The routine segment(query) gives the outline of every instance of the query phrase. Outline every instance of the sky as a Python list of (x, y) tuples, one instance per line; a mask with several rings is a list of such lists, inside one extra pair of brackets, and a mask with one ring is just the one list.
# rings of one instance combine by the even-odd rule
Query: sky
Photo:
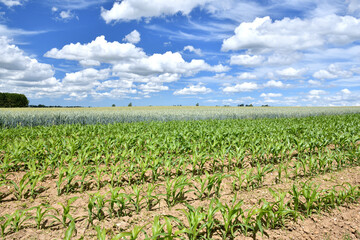
[(38, 104), (70, 106), (126, 106), (131, 102), (133, 106), (158, 106), (187, 105), (216, 106), (245, 104), (279, 106), (360, 106), (360, 0), (156, 0), (0, 0), (0, 92), (13, 92), (25, 94), (33, 106)]

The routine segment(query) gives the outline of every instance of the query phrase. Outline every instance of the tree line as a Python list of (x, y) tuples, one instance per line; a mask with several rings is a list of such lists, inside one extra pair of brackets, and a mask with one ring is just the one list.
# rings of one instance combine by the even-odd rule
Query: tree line
[(10, 93), (0, 93), (0, 107), (4, 108), (19, 107), (28, 107), (29, 103), (29, 101), (27, 98), (24, 94)]

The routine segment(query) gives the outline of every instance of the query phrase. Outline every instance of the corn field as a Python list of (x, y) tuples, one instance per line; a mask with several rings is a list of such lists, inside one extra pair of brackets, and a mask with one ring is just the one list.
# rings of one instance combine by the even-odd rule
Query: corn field
[(294, 110), (279, 108), (255, 108), (251, 109), (225, 108), (203, 108), (200, 114), (195, 107), (189, 112), (183, 115), (180, 108), (161, 116), (163, 109), (133, 111), (124, 109), (96, 111), (90, 110), (56, 111), (1, 110), (0, 116), (3, 127), (0, 132), (0, 235), (6, 239), (26, 239), (33, 238), (60, 239), (235, 239), (266, 237), (274, 230), (285, 228), (289, 225), (340, 207), (359, 203), (360, 193), (360, 146), (360, 116), (358, 108), (345, 108), (317, 109), (299, 108)]

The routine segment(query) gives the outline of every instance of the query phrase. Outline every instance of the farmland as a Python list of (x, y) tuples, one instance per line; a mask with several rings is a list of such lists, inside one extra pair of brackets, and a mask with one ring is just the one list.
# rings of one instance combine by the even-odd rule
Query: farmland
[[(305, 238), (334, 239), (351, 239), (360, 238), (360, 218), (359, 214), (360, 182), (360, 119), (359, 108), (307, 108), (292, 109), (276, 108), (175, 108), (166, 109), (153, 107), (154, 109), (118, 108), (114, 110), (102, 109), (100, 113), (95, 109), (57, 110), (1, 110), (2, 128), (0, 134), (0, 235), (6, 239), (244, 239), (248, 238), (293, 239)], [(67, 121), (54, 122), (52, 116), (67, 117)], [(26, 117), (34, 114), (33, 121)]]

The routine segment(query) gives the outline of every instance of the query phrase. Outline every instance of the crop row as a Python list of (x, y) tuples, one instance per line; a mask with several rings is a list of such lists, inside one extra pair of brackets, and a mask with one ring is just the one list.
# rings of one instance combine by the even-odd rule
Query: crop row
[[(194, 207), (185, 203), (186, 209), (179, 210), (186, 218), (185, 223), (172, 215), (156, 216), (151, 224), (151, 233), (144, 231), (145, 226), (135, 226), (132, 231), (119, 234), (112, 239), (119, 239), (126, 237), (125, 239), (137, 239), (143, 233), (142, 239), (178, 239), (185, 236), (186, 239), (212, 239), (214, 234), (219, 235), (224, 239), (232, 239), (239, 233), (246, 235), (252, 233), (255, 237), (257, 232), (266, 233), (265, 229), (272, 229), (285, 226), (288, 221), (296, 221), (300, 218), (308, 217), (314, 213), (326, 211), (345, 204), (357, 202), (360, 196), (360, 186), (353, 186), (347, 183), (328, 189), (319, 191), (319, 185), (309, 182), (302, 182), (298, 187), (295, 183), (289, 191), (277, 191), (268, 189), (274, 198), (273, 202), (262, 199), (256, 205), (249, 209), (243, 208), (243, 201), (237, 199), (236, 193), (231, 203), (223, 203), (216, 198), (212, 199), (207, 210), (203, 207)], [(94, 226), (94, 220), (102, 221), (106, 218), (120, 217), (123, 213), (131, 208), (126, 205), (131, 204), (135, 212), (142, 200), (139, 196), (130, 197), (119, 193), (118, 189), (113, 189), (107, 194), (102, 195), (98, 193), (89, 196), (88, 205), (88, 215), (75, 217), (71, 214), (72, 204), (79, 197), (74, 197), (68, 200), (66, 204), (61, 204), (60, 211), (48, 205), (40, 205), (26, 210), (17, 210), (13, 213), (0, 217), (1, 236), (16, 232), (22, 228), (32, 226), (39, 229), (55, 227), (59, 225), (68, 229), (66, 233), (69, 240), (75, 228), (76, 222), (87, 220), (88, 225), (96, 228), (99, 239), (105, 239), (106, 233), (100, 228)], [(145, 202), (153, 201), (153, 198), (147, 198)]]

